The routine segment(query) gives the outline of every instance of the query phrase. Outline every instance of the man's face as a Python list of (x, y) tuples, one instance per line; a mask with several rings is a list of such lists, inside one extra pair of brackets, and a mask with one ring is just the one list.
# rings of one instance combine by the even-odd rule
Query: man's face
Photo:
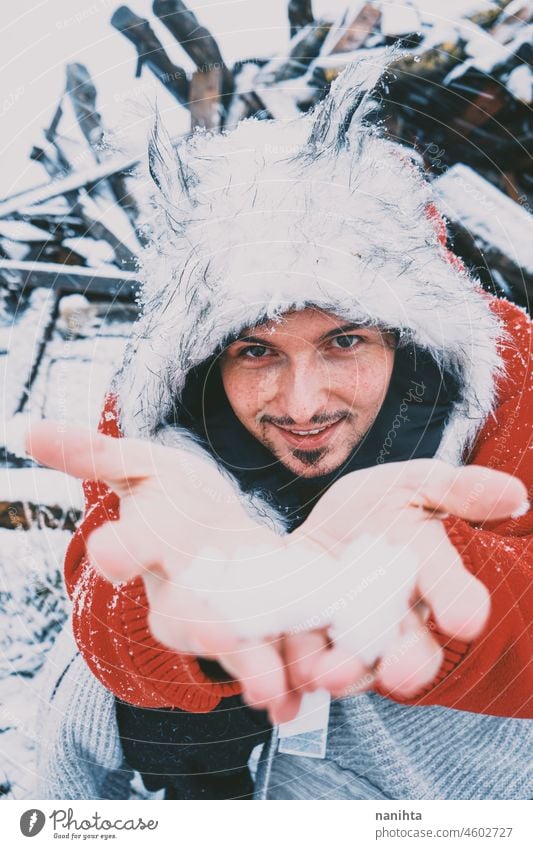
[(394, 361), (393, 336), (372, 328), (359, 327), (329, 313), (309, 308), (284, 314), (281, 321), (272, 321), (245, 330), (238, 339), (228, 347), (221, 357), (221, 372), (224, 388), (231, 407), (245, 428), (289, 469), (300, 476), (308, 478), (330, 473), (342, 464), (372, 425), (387, 393)]

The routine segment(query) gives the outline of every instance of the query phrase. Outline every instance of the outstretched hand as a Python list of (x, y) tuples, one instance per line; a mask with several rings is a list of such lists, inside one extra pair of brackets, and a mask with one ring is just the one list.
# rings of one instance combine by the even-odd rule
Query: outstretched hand
[(26, 436), (26, 451), (41, 463), (81, 479), (102, 481), (120, 497), (120, 518), (96, 529), (86, 538), (87, 555), (93, 568), (109, 581), (120, 583), (142, 575), (149, 604), (148, 624), (155, 638), (173, 650), (215, 659), (246, 688), (259, 693), (267, 706), (281, 719), (295, 715), (301, 695), (290, 691), (279, 640), (244, 641), (234, 627), (213, 610), (208, 601), (183, 584), (181, 577), (184, 570), (209, 544), (224, 552), (229, 561), (242, 546), (268, 545), (274, 554), (282, 539), (252, 520), (243, 509), (235, 490), (213, 464), (192, 452), (129, 438), (115, 439), (73, 425), (66, 428), (53, 421), (33, 422)]
[[(150, 608), (149, 625), (156, 638), (173, 649), (217, 659), (243, 685), (245, 697), (251, 704), (267, 708), (274, 722), (293, 717), (303, 692), (323, 686), (335, 695), (367, 689), (376, 682), (396, 696), (410, 696), (435, 677), (441, 662), (441, 649), (424, 625), (422, 611), (430, 611), (443, 633), (468, 641), (483, 631), (490, 605), (487, 588), (465, 569), (440, 520), (448, 512), (472, 522), (507, 518), (527, 500), (524, 485), (511, 476), (481, 467), (455, 468), (434, 460), (414, 460), (347, 474), (324, 494), (306, 522), (289, 537), (281, 538), (252, 520), (244, 510), (233, 487), (209, 461), (194, 453), (138, 440), (109, 438), (74, 426), (62, 431), (55, 422), (34, 423), (27, 437), (27, 451), (40, 462), (80, 478), (104, 481), (120, 498), (120, 518), (95, 530), (86, 541), (91, 564), (110, 581), (120, 582), (143, 576)], [(268, 551), (270, 558), (287, 557), (287, 547), (303, 561), (325, 554), (338, 562), (347, 547), (363, 534), (384, 538), (400, 549), (407, 547), (416, 553), (420, 565), (411, 607), (398, 624), (397, 641), (387, 649), (376, 668), (369, 670), (361, 658), (333, 643), (326, 629), (302, 633), (266, 635), (264, 639), (243, 639), (234, 623), (220, 615), (206, 596), (198, 593), (182, 580), (183, 572), (208, 546), (222, 552), (229, 563), (244, 549)]]
[(424, 623), (430, 613), (442, 634), (468, 642), (479, 636), (487, 622), (490, 610), (490, 595), (484, 584), (467, 570), (445, 531), (442, 519), (449, 514), (475, 524), (502, 520), (524, 510), (527, 504), (527, 490), (521, 481), (505, 473), (474, 465), (457, 468), (436, 460), (422, 459), (380, 466), (347, 475), (334, 484), (322, 497), (308, 519), (294, 534), (320, 543), (334, 555), (363, 534), (385, 538), (401, 551), (410, 550), (418, 557), (419, 567), (410, 609), (398, 624), (397, 639), (383, 654), (375, 668), (369, 669), (362, 661), (330, 643), (325, 634), (315, 634), (313, 650), (293, 639), (287, 654), (293, 685), (303, 687), (325, 687), (337, 696), (375, 685), (398, 697), (411, 697), (434, 679), (442, 662), (442, 650)]

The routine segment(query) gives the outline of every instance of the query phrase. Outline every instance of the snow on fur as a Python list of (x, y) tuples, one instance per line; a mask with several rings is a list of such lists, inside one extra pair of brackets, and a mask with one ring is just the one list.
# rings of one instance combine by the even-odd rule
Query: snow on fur
[(383, 538), (362, 534), (348, 543), (339, 558), (324, 553), (318, 558), (315, 553), (289, 549), (278, 551), (273, 558), (271, 548), (258, 545), (240, 548), (239, 558), (227, 563), (224, 553), (208, 545), (187, 567), (182, 576), (183, 584), (204, 598), (242, 638), (256, 640), (326, 628), (337, 646), (362, 660), (370, 668), (401, 638), (401, 628), (416, 581), (419, 563), (416, 553), (409, 548), (392, 545)]
[(351, 320), (400, 331), (403, 343), (411, 342), (431, 352), (439, 364), (458, 375), (464, 391), (444, 434), (438, 456), (457, 463), (492, 410), (495, 380), (500, 364), (496, 348), (499, 326), (475, 280), (451, 264), (427, 210), (432, 197), (430, 185), (400, 147), (384, 138), (364, 117), (372, 106), (377, 75), (375, 67), (361, 69), (360, 64), (350, 66), (333, 85), (330, 94), (313, 113), (288, 122), (246, 119), (230, 134), (212, 134), (199, 130), (174, 150), (160, 126), (155, 129), (149, 166), (160, 191), (154, 240), (143, 256), (143, 311), (117, 382), (121, 405), (121, 424), (125, 435), (157, 439), (157, 428), (169, 414), (191, 368), (207, 358), (231, 336), (256, 323), (311, 304)]

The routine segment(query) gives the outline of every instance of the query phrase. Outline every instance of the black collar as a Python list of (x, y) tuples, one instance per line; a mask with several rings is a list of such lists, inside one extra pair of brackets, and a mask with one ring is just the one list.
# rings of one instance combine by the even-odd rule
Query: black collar
[(288, 530), (293, 530), (303, 522), (320, 496), (336, 480), (347, 473), (379, 464), (434, 456), (439, 446), (447, 419), (459, 394), (457, 381), (449, 374), (444, 374), (431, 355), (414, 346), (396, 349), (394, 367), (388, 392), (375, 422), (344, 464), (331, 474), (314, 478), (303, 478), (295, 475), (279, 462), (269, 450), (247, 431), (234, 414), (223, 388), (218, 367), (212, 358), (190, 372), (180, 402), (176, 406), (174, 422), (193, 431), (219, 463), (235, 476), (244, 491), (257, 493), (274, 506), (286, 521)]

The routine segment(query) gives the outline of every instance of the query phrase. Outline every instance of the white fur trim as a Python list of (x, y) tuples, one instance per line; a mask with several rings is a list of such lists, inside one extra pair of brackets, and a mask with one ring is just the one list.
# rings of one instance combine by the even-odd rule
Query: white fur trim
[(317, 113), (289, 122), (246, 120), (228, 135), (197, 132), (175, 152), (159, 136), (150, 163), (161, 192), (154, 240), (143, 257), (143, 309), (117, 383), (122, 428), (126, 435), (153, 438), (183, 387), (188, 371), (211, 355), (228, 336), (268, 318), (312, 304), (343, 317), (401, 331), (403, 338), (431, 352), (438, 363), (458, 376), (464, 393), (444, 434), (438, 456), (458, 463), (493, 408), (495, 380), (501, 366), (496, 346), (499, 325), (476, 281), (450, 264), (426, 209), (432, 198), (430, 187), (416, 167), (361, 119), (369, 104), (363, 105), (345, 134), (326, 132), (317, 142), (325, 114), (340, 127), (350, 104), (338, 92), (349, 77), (332, 88), (334, 102), (324, 101)]

